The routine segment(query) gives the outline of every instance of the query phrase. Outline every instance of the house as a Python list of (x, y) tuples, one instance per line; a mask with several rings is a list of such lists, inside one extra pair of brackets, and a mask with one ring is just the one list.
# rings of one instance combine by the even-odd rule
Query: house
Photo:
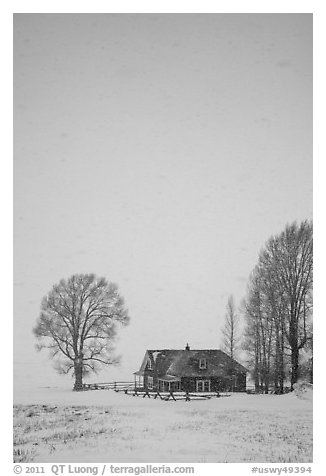
[(153, 390), (166, 392), (171, 391), (202, 392), (233, 391), (246, 392), (246, 377), (247, 369), (239, 363), (220, 350), (191, 350), (188, 343), (184, 350), (172, 350), (168, 349), (158, 350), (147, 350), (139, 370), (134, 373), (135, 377), (135, 384), (148, 390)]

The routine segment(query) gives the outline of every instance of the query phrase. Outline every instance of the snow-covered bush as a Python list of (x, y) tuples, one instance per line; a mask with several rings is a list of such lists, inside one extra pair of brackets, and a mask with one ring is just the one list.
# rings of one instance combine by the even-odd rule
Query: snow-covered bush
[(305, 381), (301, 381), (294, 384), (294, 392), (297, 397), (301, 398), (308, 399), (312, 398), (313, 394), (313, 384), (310, 383)]

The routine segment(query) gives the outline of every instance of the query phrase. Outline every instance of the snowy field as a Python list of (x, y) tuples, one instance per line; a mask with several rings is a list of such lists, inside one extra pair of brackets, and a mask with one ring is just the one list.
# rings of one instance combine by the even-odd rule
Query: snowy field
[(16, 398), (14, 409), (14, 452), (16, 461), (45, 462), (167, 462), (217, 463), (222, 462), (286, 462), (312, 462), (312, 398), (309, 392), (300, 397), (293, 393), (282, 396), (235, 394), (227, 398), (214, 398), (204, 401), (164, 401), (132, 396), (105, 390), (75, 393), (67, 389), (43, 388), (34, 393), (27, 393)]

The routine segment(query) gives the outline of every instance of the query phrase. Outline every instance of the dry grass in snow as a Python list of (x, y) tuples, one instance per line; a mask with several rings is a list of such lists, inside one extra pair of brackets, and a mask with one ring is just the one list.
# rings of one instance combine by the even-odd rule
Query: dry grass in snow
[(14, 408), (14, 461), (49, 462), (158, 462), (164, 463), (183, 462), (201, 463), (210, 462), (284, 462), (289, 463), (312, 462), (312, 398), (305, 394), (305, 399), (292, 393), (284, 396), (234, 394), (228, 398), (213, 399), (206, 401), (163, 401), (131, 396), (111, 391), (94, 391), (77, 393), (60, 390), (47, 389), (37, 395), (20, 398)]

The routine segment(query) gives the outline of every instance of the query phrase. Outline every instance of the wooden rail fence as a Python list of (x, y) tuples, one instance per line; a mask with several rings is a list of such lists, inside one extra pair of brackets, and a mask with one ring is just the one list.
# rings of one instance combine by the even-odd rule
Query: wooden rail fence
[(152, 398), (166, 401), (173, 400), (173, 401), (182, 400), (188, 401), (195, 400), (207, 400), (212, 398), (228, 397), (232, 395), (218, 392), (199, 393), (181, 392), (174, 392), (172, 391), (166, 392), (155, 390), (146, 389), (138, 386), (133, 382), (122, 382), (114, 381), (116, 382), (92, 383), (83, 385), (83, 390), (113, 390), (116, 392), (123, 392), (128, 395), (136, 396), (140, 396), (143, 398)]
[(119, 382), (114, 382), (94, 383), (87, 384), (83, 384), (84, 391), (85, 390), (104, 390), (104, 389), (108, 390), (112, 389), (118, 391), (129, 389), (135, 389), (135, 383), (133, 382)]

